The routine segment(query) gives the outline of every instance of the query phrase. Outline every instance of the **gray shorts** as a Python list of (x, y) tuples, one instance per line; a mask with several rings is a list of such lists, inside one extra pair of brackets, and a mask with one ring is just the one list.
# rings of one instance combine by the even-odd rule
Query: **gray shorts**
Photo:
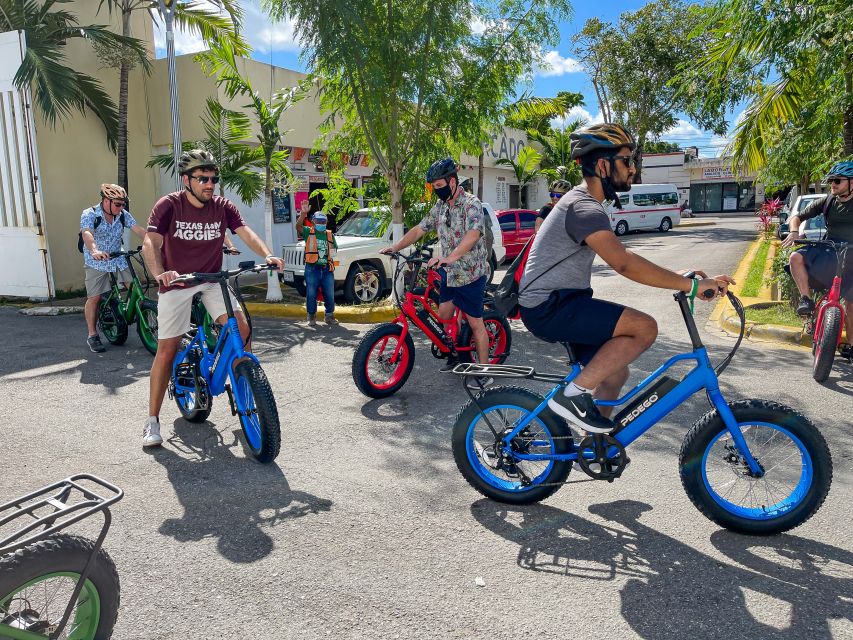
[(112, 286), (111, 281), (110, 274), (115, 273), (116, 278), (119, 283), (128, 283), (132, 281), (130, 270), (123, 270), (114, 272), (102, 271), (88, 267), (84, 267), (85, 277), (85, 285), (87, 297), (94, 297), (109, 292)]

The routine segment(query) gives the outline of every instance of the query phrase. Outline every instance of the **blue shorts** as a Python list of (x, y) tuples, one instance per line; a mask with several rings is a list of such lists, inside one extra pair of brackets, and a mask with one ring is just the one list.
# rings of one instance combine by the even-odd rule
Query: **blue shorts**
[(468, 316), (475, 318), (482, 318), (484, 310), (484, 298), (486, 282), (486, 277), (482, 276), (478, 279), (466, 285), (459, 287), (448, 287), (446, 272), (443, 268), (439, 270), (442, 278), (441, 287), (439, 298), (440, 303), (451, 302)]
[[(821, 290), (828, 290), (831, 286), (837, 271), (838, 262), (836, 253), (833, 248), (822, 246), (807, 246), (797, 251), (803, 256), (809, 279), (809, 284), (812, 289)], [(848, 256), (845, 263), (845, 268), (842, 275), (841, 292), (841, 297), (848, 301), (853, 300), (853, 251), (848, 249)], [(788, 265), (785, 267), (789, 272)]]
[(567, 289), (552, 291), (548, 299), (544, 302), (532, 308), (520, 307), (522, 323), (537, 337), (548, 342), (569, 342), (577, 359), (581, 364), (586, 365), (590, 362), (601, 346), (612, 338), (617, 324), (625, 308), (624, 306), (592, 297), (592, 289)]

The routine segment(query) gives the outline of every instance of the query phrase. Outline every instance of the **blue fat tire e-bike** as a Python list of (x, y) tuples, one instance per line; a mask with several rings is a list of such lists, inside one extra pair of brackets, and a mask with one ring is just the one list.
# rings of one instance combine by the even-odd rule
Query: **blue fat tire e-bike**
[[(505, 503), (528, 504), (546, 499), (564, 485), (574, 462), (591, 478), (612, 481), (621, 475), (629, 461), (625, 448), (695, 393), (704, 389), (713, 408), (693, 424), (682, 443), (679, 460), (681, 482), (692, 503), (708, 518), (727, 529), (749, 534), (774, 535), (802, 524), (818, 510), (828, 493), (833, 475), (829, 449), (821, 433), (803, 414), (776, 402), (752, 399), (728, 403), (720, 392), (718, 377), (733, 358), (743, 339), (743, 307), (735, 296), (727, 294), (741, 318), (741, 333), (729, 355), (714, 369), (692, 317), (692, 301), (683, 292), (674, 295), (683, 315), (692, 344), (692, 352), (674, 356), (624, 396), (614, 401), (597, 401), (598, 406), (627, 406), (613, 418), (618, 428), (612, 434), (585, 436), (577, 444), (566, 421), (549, 410), (547, 403), (582, 371), (567, 343), (571, 370), (568, 375), (538, 373), (531, 367), (498, 365), (458, 364), (454, 374), (538, 380), (557, 384), (545, 397), (525, 388), (514, 386), (493, 387), (475, 394), (465, 388), (470, 398), (457, 415), (452, 434), (452, 449), (457, 467), (470, 485), (488, 498)], [(673, 365), (688, 360), (696, 364), (680, 381), (661, 374)], [(711, 289), (703, 294), (712, 297)]]
[[(183, 340), (173, 363), (172, 374), (168, 388), (170, 396), (174, 398), (181, 415), (190, 422), (204, 422), (210, 416), (214, 396), (227, 392), (232, 414), (238, 416), (247, 445), (253, 457), (263, 463), (273, 462), (280, 450), (280, 425), (276, 402), (267, 378), (256, 355), (245, 350), (229, 294), (228, 278), (235, 277), (234, 291), (242, 306), (238, 278), (242, 273), (268, 270), (270, 265), (257, 265), (253, 262), (241, 262), (237, 269), (212, 273), (195, 273), (184, 275), (172, 282), (219, 282), (227, 309), (227, 321), (220, 331), (214, 348), (210, 349), (204, 330), (193, 329)], [(251, 324), (251, 318), (246, 314), (247, 321)]]

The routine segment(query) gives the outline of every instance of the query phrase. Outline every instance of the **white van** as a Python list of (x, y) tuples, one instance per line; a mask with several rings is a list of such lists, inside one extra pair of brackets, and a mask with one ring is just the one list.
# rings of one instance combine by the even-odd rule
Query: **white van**
[(664, 233), (680, 222), (679, 192), (674, 184), (638, 184), (632, 186), (630, 192), (619, 192), (619, 197), (622, 209), (618, 209), (609, 202), (607, 206), (607, 211), (611, 221), (611, 226), (617, 236), (621, 236), (630, 231), (656, 229)]

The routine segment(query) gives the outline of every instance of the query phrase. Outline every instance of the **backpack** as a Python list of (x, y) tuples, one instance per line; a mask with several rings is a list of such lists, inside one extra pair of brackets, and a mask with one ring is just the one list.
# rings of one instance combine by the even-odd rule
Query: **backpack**
[[(493, 295), (492, 307), (499, 313), (507, 318), (516, 319), (520, 317), (520, 312), (518, 299), (523, 290), (519, 290), (521, 282), (535, 235), (527, 241), (522, 250), (511, 264)], [(525, 286), (525, 290), (537, 280), (570, 257), (566, 256), (555, 263), (534, 278)]]
[(487, 256), (490, 260), (492, 255), (494, 242), (494, 233), (492, 227), (491, 215), (486, 211), (484, 206), (485, 221), (484, 223), (485, 229), (484, 236), (487, 252)]
[[(77, 247), (79, 252), (83, 254), (85, 244), (82, 237), (82, 229), (78, 233), (78, 240)], [(103, 216), (98, 215), (95, 219), (93, 223), (93, 231), (96, 230), (103, 220)], [(123, 211), (119, 216), (119, 220), (123, 228), (127, 228), (125, 214)], [(94, 207), (91, 207), (92, 211), (94, 212)]]

